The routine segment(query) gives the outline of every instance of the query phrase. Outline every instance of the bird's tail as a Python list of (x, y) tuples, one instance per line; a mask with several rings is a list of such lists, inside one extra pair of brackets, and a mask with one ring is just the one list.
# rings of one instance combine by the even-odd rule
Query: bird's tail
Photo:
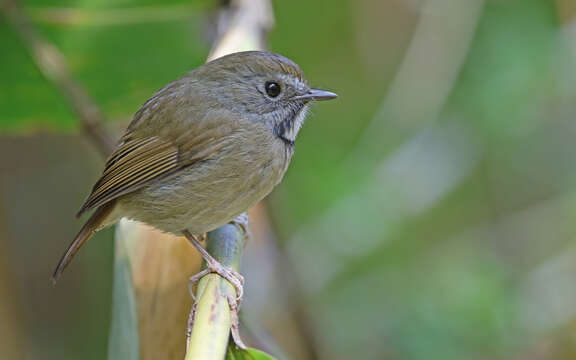
[(104, 221), (113, 209), (114, 201), (113, 201), (99, 207), (92, 215), (78, 233), (61, 258), (51, 278), (53, 283), (55, 284), (57, 280), (79, 250), (94, 233), (101, 228)]

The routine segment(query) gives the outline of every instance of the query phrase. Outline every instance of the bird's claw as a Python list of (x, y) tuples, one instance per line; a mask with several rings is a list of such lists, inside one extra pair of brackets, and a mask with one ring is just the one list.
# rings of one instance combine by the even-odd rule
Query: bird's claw
[(213, 273), (217, 274), (231, 283), (234, 287), (236, 291), (236, 301), (239, 306), (243, 297), (244, 289), (243, 291), (244, 278), (241, 274), (224, 266), (218, 262), (208, 262), (206, 269), (202, 270), (197, 274), (189, 278), (189, 289), (192, 297), (196, 302), (196, 298), (194, 294), (193, 287), (206, 275)]
[(231, 333), (233, 340), (237, 347), (241, 349), (246, 350), (247, 348), (242, 339), (239, 332), (239, 317), (238, 313), (239, 307), (239, 302), (231, 296), (226, 296), (229, 304), (231, 317)]

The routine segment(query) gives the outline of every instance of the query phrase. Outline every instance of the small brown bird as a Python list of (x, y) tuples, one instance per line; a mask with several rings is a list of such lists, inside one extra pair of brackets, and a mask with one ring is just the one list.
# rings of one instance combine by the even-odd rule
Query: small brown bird
[(77, 252), (96, 231), (115, 223), (124, 217), (145, 223), (165, 232), (186, 236), (201, 252), (210, 271), (219, 273), (239, 287), (239, 275), (223, 267), (204, 250), (194, 236), (202, 234), (226, 224), (265, 197), (281, 180), (289, 164), (294, 151), (294, 141), (305, 119), (311, 101), (335, 99), (338, 95), (327, 91), (310, 89), (298, 65), (283, 56), (267, 52), (249, 51), (228, 55), (205, 64), (159, 90), (139, 109), (116, 148), (107, 161), (103, 173), (79, 211), (78, 216), (91, 209), (96, 210), (79, 232), (61, 259), (53, 275), (55, 282)]

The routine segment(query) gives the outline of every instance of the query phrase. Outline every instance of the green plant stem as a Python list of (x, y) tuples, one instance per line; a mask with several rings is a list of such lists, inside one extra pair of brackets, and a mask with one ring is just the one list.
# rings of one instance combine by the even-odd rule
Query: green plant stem
[[(237, 294), (233, 285), (223, 278), (216, 274), (208, 274), (200, 280), (196, 294), (197, 301), (191, 315), (193, 322), (185, 360), (224, 359), (230, 334), (230, 329), (234, 324), (233, 317), (237, 316), (230, 305), (230, 301), (235, 302)], [(245, 231), (240, 223), (234, 222), (221, 227), (209, 233), (207, 237), (207, 249), (213, 257), (223, 265), (237, 271), (246, 239)]]

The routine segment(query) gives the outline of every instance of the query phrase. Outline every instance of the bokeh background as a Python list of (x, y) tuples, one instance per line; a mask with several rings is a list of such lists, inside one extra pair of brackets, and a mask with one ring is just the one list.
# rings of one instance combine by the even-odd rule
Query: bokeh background
[[(246, 252), (243, 269), (248, 284), (243, 319), (253, 342), (283, 359), (576, 359), (576, 121), (576, 2), (567, 0), (292, 0), (273, 2), (276, 24), (269, 37), (270, 48), (299, 62), (313, 85), (337, 91), (340, 99), (316, 107), (298, 139), (296, 155), (284, 181), (266, 202), (269, 225), (259, 227)], [(1, 359), (106, 359), (111, 311), (113, 230), (105, 230), (86, 246), (59, 286), (53, 289), (48, 279), (58, 257), (81, 224), (73, 216), (100, 171), (103, 162), (94, 147), (80, 134), (78, 119), (55, 86), (44, 78), (6, 17), (0, 17), (0, 353)], [(22, 0), (27, 18), (65, 55), (77, 80), (86, 87), (108, 119), (107, 128), (117, 135), (140, 105), (158, 88), (204, 62), (211, 44), (215, 2), (186, 0)]]

